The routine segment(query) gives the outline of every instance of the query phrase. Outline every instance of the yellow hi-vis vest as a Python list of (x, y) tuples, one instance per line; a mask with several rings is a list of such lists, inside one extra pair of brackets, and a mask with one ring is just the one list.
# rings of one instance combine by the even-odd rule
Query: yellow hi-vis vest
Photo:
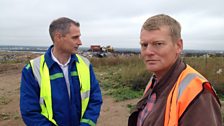
[[(51, 93), (50, 76), (48, 67), (45, 61), (44, 55), (41, 55), (41, 56), (34, 59), (30, 61), (30, 62), (33, 72), (35, 78), (38, 82), (40, 87), (40, 98), (41, 114), (45, 116), (50, 121), (56, 125), (57, 125), (56, 121), (53, 119), (52, 100)], [(76, 54), (77, 58), (78, 58), (78, 62), (76, 63), (78, 75), (80, 83), (81, 92), (82, 106), (82, 111), (81, 118), (80, 122), (82, 122), (90, 124), (91, 126), (95, 126), (95, 123), (91, 120), (82, 118), (85, 112), (88, 105), (90, 93), (90, 77), (89, 64), (90, 66), (89, 60), (81, 56)]]

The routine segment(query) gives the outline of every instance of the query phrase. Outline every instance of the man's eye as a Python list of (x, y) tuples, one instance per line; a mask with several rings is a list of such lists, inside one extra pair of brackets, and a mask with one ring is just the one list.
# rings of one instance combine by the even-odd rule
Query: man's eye
[(141, 43), (141, 47), (143, 47), (145, 48), (149, 45), (145, 43)]
[(77, 39), (81, 37), (79, 36), (72, 36), (72, 39), (76, 40)]
[(160, 42), (156, 42), (155, 44), (154, 42), (154, 46), (161, 46), (165, 43)]
[(74, 37), (71, 38), (73, 39), (77, 39), (79, 37), (76, 36)]
[(162, 45), (164, 43), (156, 43), (156, 45)]

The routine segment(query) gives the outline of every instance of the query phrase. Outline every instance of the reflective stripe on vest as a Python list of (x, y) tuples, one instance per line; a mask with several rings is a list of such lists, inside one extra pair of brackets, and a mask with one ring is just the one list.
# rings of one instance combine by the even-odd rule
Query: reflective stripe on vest
[[(45, 61), (44, 56), (44, 55), (41, 56), (36, 58), (30, 61), (30, 62), (33, 72), (35, 79), (37, 80), (40, 87), (40, 98), (41, 114), (43, 115), (56, 125), (57, 125), (56, 121), (53, 118), (52, 101), (51, 92), (50, 77), (49, 70)], [(78, 74), (78, 75), (80, 82), (81, 95), (82, 103), (82, 116), (81, 114), (82, 119), (79, 121), (83, 120), (83, 115), (84, 115), (85, 112), (88, 105), (90, 93), (90, 74), (89, 67), (90, 63), (89, 63), (88, 59), (85, 58), (79, 55), (76, 55), (78, 59), (79, 62), (76, 63)], [(89, 123), (90, 121), (91, 125), (92, 126), (96, 125), (90, 120), (85, 122)], [(84, 120), (88, 120), (89, 119), (84, 119)]]
[[(206, 82), (208, 82), (202, 75), (195, 70), (189, 66), (187, 64), (187, 67), (180, 75), (177, 81), (169, 94), (166, 105), (165, 117), (164, 126), (178, 126), (178, 122), (180, 118), (188, 106), (203, 89), (203, 84)], [(210, 90), (212, 90), (211, 86), (209, 83), (205, 83), (210, 87)]]

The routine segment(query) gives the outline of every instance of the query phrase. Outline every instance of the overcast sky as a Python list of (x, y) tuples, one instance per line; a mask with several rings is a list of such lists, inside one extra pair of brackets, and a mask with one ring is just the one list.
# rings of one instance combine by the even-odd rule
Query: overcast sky
[(68, 17), (80, 22), (81, 26), (81, 39), (83, 42), (83, 47), (89, 47), (90, 45), (97, 44), (104, 46), (110, 45), (114, 47), (131, 48), (139, 48), (139, 39), (140, 29), (145, 20), (149, 17), (161, 13), (167, 14), (178, 20), (182, 26), (182, 37), (184, 41), (184, 49), (201, 49), (205, 50), (209, 49), (214, 50), (224, 50), (224, 0), (0, 0), (0, 45), (16, 45), (39, 46), (48, 46), (52, 44), (48, 31), (48, 28), (51, 21), (59, 17)]

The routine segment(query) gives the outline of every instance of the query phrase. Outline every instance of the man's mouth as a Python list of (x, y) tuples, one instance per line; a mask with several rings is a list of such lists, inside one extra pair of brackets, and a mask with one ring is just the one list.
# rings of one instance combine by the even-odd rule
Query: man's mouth
[(146, 63), (154, 64), (154, 63), (158, 62), (158, 60), (148, 59), (150, 60), (145, 60)]

